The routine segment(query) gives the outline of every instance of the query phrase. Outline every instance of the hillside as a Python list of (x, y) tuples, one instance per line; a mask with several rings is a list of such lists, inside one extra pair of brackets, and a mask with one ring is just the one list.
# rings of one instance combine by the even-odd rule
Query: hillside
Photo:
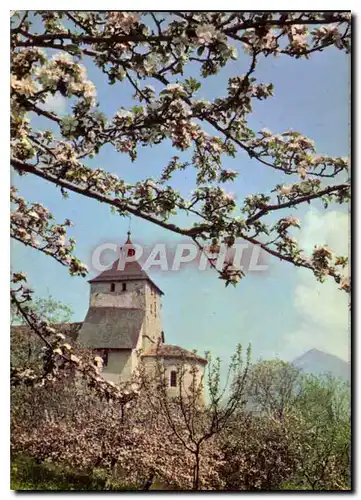
[(292, 361), (293, 365), (301, 369), (307, 373), (312, 373), (316, 375), (326, 373), (330, 373), (334, 376), (342, 378), (344, 380), (350, 380), (351, 376), (351, 372), (350, 363), (349, 363), (334, 355), (315, 349), (311, 349), (299, 357)]

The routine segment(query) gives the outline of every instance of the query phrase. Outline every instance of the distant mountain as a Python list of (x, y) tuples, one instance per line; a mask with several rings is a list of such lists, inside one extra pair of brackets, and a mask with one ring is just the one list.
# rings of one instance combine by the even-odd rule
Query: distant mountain
[(339, 377), (346, 381), (351, 380), (351, 372), (350, 363), (349, 363), (334, 355), (315, 349), (308, 350), (309, 351), (292, 361), (293, 365), (307, 373), (311, 373), (317, 375), (328, 373), (336, 377)]

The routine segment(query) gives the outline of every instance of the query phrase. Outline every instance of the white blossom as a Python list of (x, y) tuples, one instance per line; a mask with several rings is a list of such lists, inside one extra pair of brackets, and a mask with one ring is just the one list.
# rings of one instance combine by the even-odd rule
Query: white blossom
[(205, 45), (211, 43), (213, 40), (217, 35), (217, 31), (215, 27), (213, 25), (209, 24), (204, 24), (197, 27), (196, 32), (198, 38), (198, 42)]
[(288, 195), (292, 192), (293, 186), (294, 185), (282, 185), (278, 190), (279, 194), (284, 195)]
[(177, 84), (170, 84), (165, 88), (170, 92), (183, 92), (183, 87), (181, 85)]

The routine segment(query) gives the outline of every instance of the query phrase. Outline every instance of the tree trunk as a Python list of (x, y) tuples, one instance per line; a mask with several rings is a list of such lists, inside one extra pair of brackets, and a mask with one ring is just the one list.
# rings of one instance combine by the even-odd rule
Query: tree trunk
[(194, 469), (193, 486), (193, 490), (197, 491), (198, 490), (200, 485), (199, 485), (200, 461), (200, 450), (198, 446), (197, 447), (195, 454), (195, 464)]
[(148, 491), (152, 484), (153, 484), (154, 476), (156, 474), (152, 473), (147, 480), (144, 485), (143, 490), (144, 491)]

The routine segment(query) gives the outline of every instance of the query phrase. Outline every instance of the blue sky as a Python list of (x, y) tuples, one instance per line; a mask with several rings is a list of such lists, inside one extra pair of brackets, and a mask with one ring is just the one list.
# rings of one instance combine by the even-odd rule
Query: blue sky
[[(252, 344), (253, 358), (279, 356), (289, 360), (314, 346), (347, 358), (348, 346), (347, 301), (334, 283), (319, 285), (307, 271), (303, 272), (286, 263), (280, 263), (271, 258), (269, 271), (264, 274), (246, 276), (236, 288), (226, 288), (213, 271), (199, 272), (190, 267), (180, 272), (153, 273), (154, 280), (163, 290), (163, 324), (167, 343), (177, 344), (189, 349), (208, 350), (226, 360), (234, 351), (237, 343)], [(256, 103), (249, 121), (256, 131), (265, 126), (276, 133), (292, 128), (314, 139), (319, 153), (347, 157), (349, 148), (349, 57), (336, 49), (330, 49), (307, 60), (297, 60), (285, 57), (261, 59), (255, 74), (258, 81), (275, 85), (275, 97)], [(20, 177), (13, 175), (13, 182), (27, 199), (40, 202), (49, 208), (59, 222), (68, 217), (75, 223), (70, 233), (77, 240), (76, 255), (89, 265), (92, 249), (106, 241), (123, 243), (128, 229), (129, 219), (112, 215), (108, 207), (73, 193), (65, 201), (57, 188), (31, 176)], [(25, 271), (38, 296), (52, 295), (73, 308), (75, 321), (82, 321), (88, 309), (89, 287), (86, 279), (69, 276), (66, 269), (52, 259), (15, 242), (12, 247), (12, 269)], [(108, 146), (89, 164), (112, 171), (130, 183), (142, 178), (155, 176), (176, 152), (168, 144), (140, 150), (137, 161), (133, 163)], [(314, 211), (308, 204), (296, 213), (306, 224), (300, 237), (307, 247), (311, 243), (340, 243), (341, 235), (349, 234), (346, 207), (332, 207), (329, 215), (316, 203)], [(280, 177), (278, 173), (249, 160), (245, 154), (239, 153), (234, 160), (226, 159), (227, 166), (240, 172), (239, 179), (229, 187), (240, 202), (248, 194), (266, 192), (282, 181), (289, 183), (292, 179)], [(108, 86), (97, 68), (87, 65), (89, 77), (96, 85), (101, 110), (110, 116), (122, 106), (130, 108), (132, 91), (127, 84)], [(199, 98), (211, 98), (223, 94), (229, 77), (245, 73), (249, 57), (240, 52), (240, 58), (222, 70), (217, 76), (208, 78), (199, 92)], [(180, 238), (141, 219), (131, 218), (132, 239), (147, 243), (165, 241), (174, 244)], [(188, 171), (176, 177), (175, 187), (185, 194), (194, 188), (194, 172)], [(50, 104), (63, 111), (64, 103), (58, 97)], [(188, 225), (192, 222), (183, 216), (180, 221)], [(335, 316), (330, 319), (330, 308)], [(44, 123), (37, 119), (40, 127)]]

